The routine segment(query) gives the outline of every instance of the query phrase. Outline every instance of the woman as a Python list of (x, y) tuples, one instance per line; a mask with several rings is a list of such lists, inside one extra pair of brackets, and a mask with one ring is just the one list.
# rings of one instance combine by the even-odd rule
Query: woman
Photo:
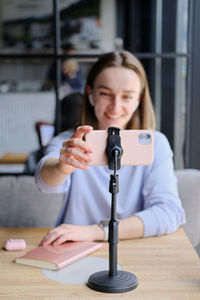
[[(107, 129), (112, 126), (124, 129), (155, 129), (154, 113), (145, 72), (139, 61), (130, 53), (126, 51), (120, 52), (113, 52), (103, 55), (94, 65), (89, 73), (86, 84), (81, 117), (81, 126), (74, 130), (61, 133), (58, 137), (54, 138), (48, 148), (48, 154), (39, 162), (36, 174), (36, 183), (41, 190), (48, 192), (65, 193), (65, 200), (57, 222), (57, 227), (49, 231), (42, 241), (43, 245), (53, 244), (57, 245), (69, 240), (79, 241), (90, 240), (107, 240), (107, 226), (105, 220), (110, 220), (110, 208), (111, 202), (108, 187), (110, 172), (107, 166), (87, 167), (92, 160), (92, 146), (83, 141), (83, 136), (95, 129)], [(173, 168), (172, 153), (168, 141), (164, 135), (155, 131), (155, 145), (154, 162), (149, 166), (122, 166), (118, 172), (120, 180), (120, 192), (117, 198), (117, 214), (119, 221), (119, 239), (128, 239), (173, 233), (185, 220), (185, 215), (178, 195), (176, 179)]]

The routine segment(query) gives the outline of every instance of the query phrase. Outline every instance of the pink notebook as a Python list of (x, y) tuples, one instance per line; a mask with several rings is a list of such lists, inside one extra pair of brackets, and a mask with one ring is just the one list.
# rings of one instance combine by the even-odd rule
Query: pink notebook
[(15, 259), (15, 262), (21, 264), (48, 269), (55, 270), (61, 269), (66, 266), (76, 261), (81, 258), (86, 256), (96, 251), (106, 244), (103, 243), (91, 242), (68, 242), (58, 246), (48, 245), (50, 246), (40, 246)]

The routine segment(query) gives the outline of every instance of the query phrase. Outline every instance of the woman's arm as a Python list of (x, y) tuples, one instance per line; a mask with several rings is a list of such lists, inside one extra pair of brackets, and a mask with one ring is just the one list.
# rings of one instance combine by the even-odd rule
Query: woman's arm
[(139, 238), (143, 237), (144, 233), (144, 225), (141, 219), (137, 216), (133, 216), (119, 221), (119, 239), (126, 239)]
[[(67, 224), (63, 224), (49, 231), (44, 238), (40, 244), (44, 246), (51, 244), (58, 245), (63, 243), (67, 241), (104, 241), (104, 230), (100, 228), (98, 224), (88, 226), (84, 226)], [(143, 223), (140, 218), (136, 216), (131, 217), (126, 219), (120, 220), (118, 230), (119, 235), (119, 239), (130, 239), (143, 237), (144, 227)]]
[(92, 150), (90, 146), (86, 142), (81, 139), (87, 133), (92, 131), (92, 126), (79, 126), (76, 130), (72, 136), (62, 144), (62, 148), (61, 149), (59, 158), (55, 158), (51, 157), (46, 160), (42, 167), (41, 172), (42, 178), (47, 185), (53, 186), (57, 186), (61, 184), (69, 174), (70, 174), (77, 168), (88, 170), (88, 162), (90, 162), (92, 158), (91, 157)]
[(70, 166), (68, 166), (68, 173), (67, 170), (67, 166), (65, 173), (61, 171), (63, 170), (60, 168), (59, 159), (55, 158), (51, 157), (53, 158), (48, 158), (43, 165), (41, 172), (42, 177), (45, 183), (51, 186), (56, 186), (60, 185), (64, 181), (67, 176), (73, 172), (73, 168)]

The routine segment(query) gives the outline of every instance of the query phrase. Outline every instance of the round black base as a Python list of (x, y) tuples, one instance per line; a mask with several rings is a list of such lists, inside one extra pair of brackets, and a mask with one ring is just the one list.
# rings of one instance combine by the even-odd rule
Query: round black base
[(107, 271), (101, 271), (93, 274), (89, 277), (88, 282), (88, 286), (92, 289), (100, 292), (107, 293), (121, 293), (130, 291), (134, 289), (138, 286), (138, 282), (137, 277), (133, 274), (129, 272), (123, 271), (118, 271), (116, 276), (109, 276), (109, 272)]

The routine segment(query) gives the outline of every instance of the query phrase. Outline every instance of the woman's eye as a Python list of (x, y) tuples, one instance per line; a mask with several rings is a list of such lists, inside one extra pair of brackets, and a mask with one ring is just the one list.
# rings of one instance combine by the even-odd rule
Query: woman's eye
[(110, 97), (113, 96), (105, 92), (100, 92), (100, 95), (106, 97)]
[(132, 100), (133, 97), (130, 95), (124, 95), (123, 98), (125, 100)]

